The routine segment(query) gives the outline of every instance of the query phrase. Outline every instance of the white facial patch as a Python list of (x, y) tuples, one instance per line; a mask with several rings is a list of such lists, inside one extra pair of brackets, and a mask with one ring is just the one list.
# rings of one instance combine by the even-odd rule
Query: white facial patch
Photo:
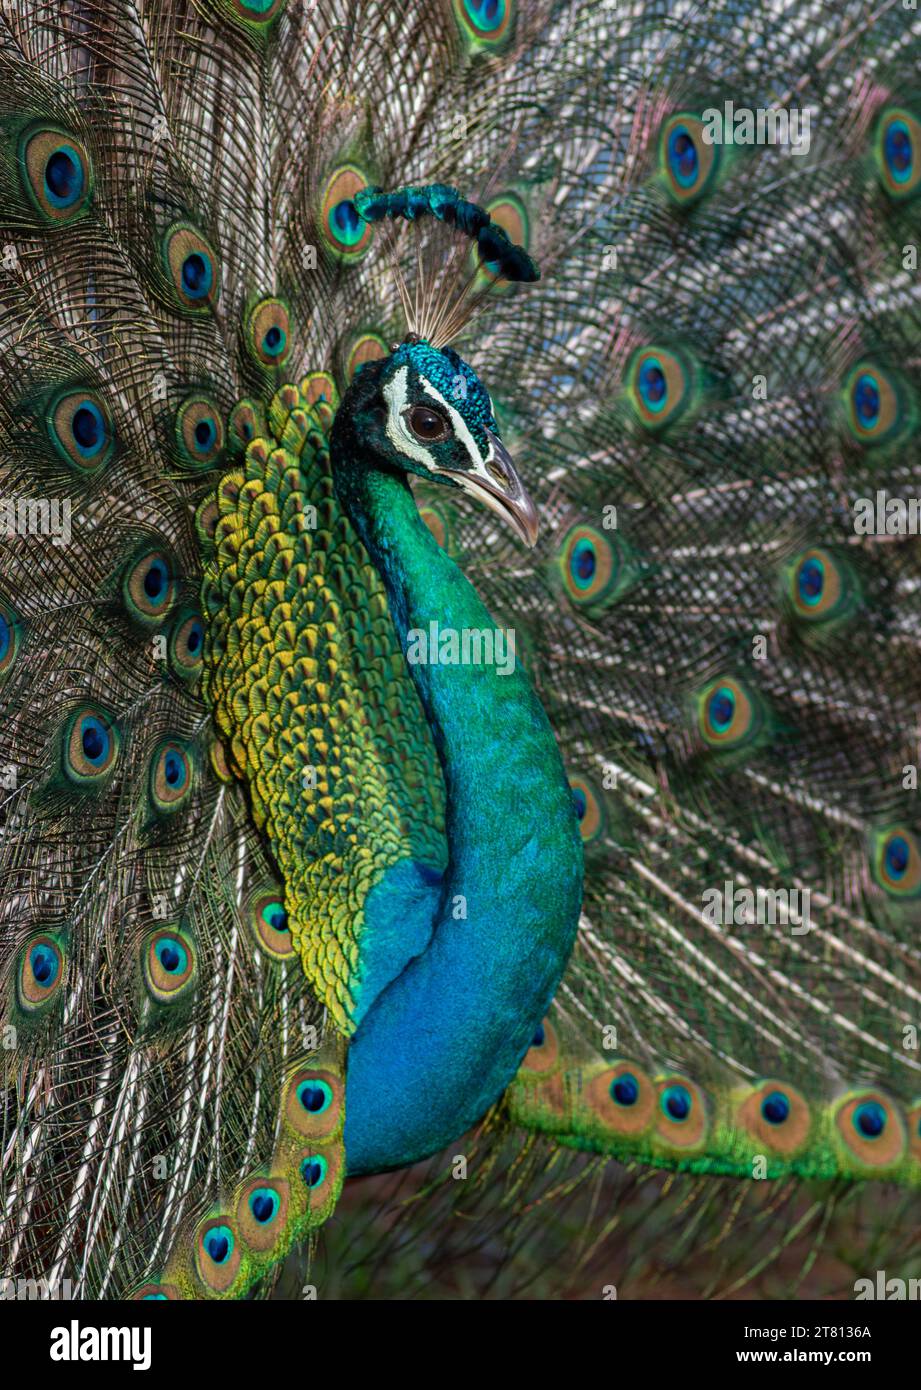
[(386, 429), (386, 433), (391, 442), (397, 450), (420, 463), (430, 472), (438, 471), (433, 455), (411, 432), (403, 417), (408, 404), (408, 366), (402, 366), (384, 387), (384, 396), (389, 408)]
[[(404, 418), (408, 403), (408, 366), (402, 366), (384, 387), (384, 396), (388, 406), (386, 434), (397, 450), (416, 461), (433, 474), (451, 477), (457, 476), (458, 470), (444, 469), (438, 465), (432, 451), (414, 436)], [(496, 457), (492, 434), (488, 434), (488, 446), (484, 457), (460, 412), (438, 390), (421, 372), (418, 378), (425, 393), (437, 403), (450, 421), (455, 437), (466, 449), (471, 465), (470, 470), (464, 470), (464, 476), (481, 478), (489, 483), (491, 477), (486, 465)]]

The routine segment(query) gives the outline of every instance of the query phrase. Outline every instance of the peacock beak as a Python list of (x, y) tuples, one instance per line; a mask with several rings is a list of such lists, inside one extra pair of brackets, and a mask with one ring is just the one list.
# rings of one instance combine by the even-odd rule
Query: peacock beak
[(495, 434), (487, 429), (488, 454), (484, 464), (473, 471), (451, 474), (459, 486), (476, 498), (513, 527), (520, 539), (530, 548), (536, 543), (539, 530), (539, 517), (534, 503), (526, 491), (505, 446)]

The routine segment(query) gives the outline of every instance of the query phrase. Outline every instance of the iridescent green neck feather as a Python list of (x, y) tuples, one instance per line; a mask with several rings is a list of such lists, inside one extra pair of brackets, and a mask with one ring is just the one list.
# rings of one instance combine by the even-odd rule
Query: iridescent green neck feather
[[(547, 719), (520, 663), (508, 675), (491, 665), (423, 663), (410, 668), (435, 740), (446, 783), (449, 864), (433, 915), (431, 943), (381, 994), (360, 1025), (350, 1051), (346, 1143), (352, 1173), (400, 1165), (446, 1144), (479, 1118), (510, 1081), (553, 994), (573, 943), (581, 899), (581, 847), (570, 790)], [(386, 585), (391, 614), (403, 645), (411, 629), (426, 632), (436, 620), (444, 633), (495, 627), (475, 592), (420, 521), (405, 478), (350, 462), (341, 445), (334, 457), (337, 490)], [(347, 429), (344, 444), (359, 447)]]

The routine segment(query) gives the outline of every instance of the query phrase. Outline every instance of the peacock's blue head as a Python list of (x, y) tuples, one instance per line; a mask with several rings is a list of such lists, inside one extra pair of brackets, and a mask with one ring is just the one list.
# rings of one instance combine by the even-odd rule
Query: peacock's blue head
[(489, 395), (472, 369), (450, 348), (436, 349), (426, 340), (410, 334), (389, 356), (362, 365), (344, 397), (332, 428), (332, 460), (337, 470), (361, 467), (415, 474), (438, 483), (462, 488), (511, 524), (523, 541), (533, 547), (538, 533), (538, 515), (499, 436)]

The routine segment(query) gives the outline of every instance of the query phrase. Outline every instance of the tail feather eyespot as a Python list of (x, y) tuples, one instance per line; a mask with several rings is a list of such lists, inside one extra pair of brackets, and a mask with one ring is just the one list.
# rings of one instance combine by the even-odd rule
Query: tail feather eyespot
[(921, 895), (921, 850), (916, 836), (906, 826), (892, 826), (876, 832), (873, 838), (871, 857), (874, 876), (883, 889), (890, 895), (897, 898), (912, 898)]
[(695, 385), (696, 369), (686, 353), (662, 346), (648, 345), (635, 352), (629, 362), (625, 378), (626, 394), (638, 423), (648, 433), (657, 433), (674, 424), (694, 406), (696, 391)]
[(107, 711), (98, 706), (82, 706), (67, 720), (62, 739), (62, 765), (65, 776), (72, 785), (85, 788), (100, 787), (111, 774), (119, 755), (121, 738), (118, 728)]
[(204, 396), (194, 395), (185, 399), (177, 412), (175, 429), (180, 461), (188, 468), (205, 470), (215, 467), (223, 452), (225, 440), (224, 425), (220, 410), (216, 403)]
[(284, 1103), (285, 1114), (289, 1123), (297, 1133), (308, 1138), (322, 1138), (331, 1134), (337, 1127), (342, 1106), (342, 1084), (340, 1078), (326, 1069), (313, 1069), (306, 1067), (296, 1071), (287, 1085)]
[(339, 402), (339, 394), (334, 378), (329, 371), (315, 371), (302, 378), (299, 385), (301, 395), (305, 403), (311, 406), (324, 434), (329, 434)]
[(765, 728), (766, 712), (760, 697), (748, 684), (730, 675), (725, 675), (713, 680), (700, 691), (696, 697), (698, 730), (705, 744), (713, 750), (734, 751), (750, 745)]
[(287, 304), (279, 298), (270, 297), (260, 300), (250, 312), (247, 322), (247, 343), (251, 354), (263, 368), (272, 369), (283, 367), (290, 356), (293, 345), (290, 314)]
[(199, 1278), (206, 1288), (218, 1293), (226, 1292), (233, 1284), (239, 1272), (242, 1253), (235, 1229), (229, 1217), (219, 1215), (204, 1222), (197, 1232), (195, 1242), (195, 1267)]
[(197, 229), (187, 222), (176, 222), (168, 228), (162, 239), (163, 263), (172, 295), (181, 308), (198, 313), (212, 310), (220, 295), (220, 266), (213, 248)]
[(220, 518), (220, 510), (217, 498), (212, 495), (205, 498), (199, 506), (195, 515), (195, 529), (204, 555), (212, 554), (214, 548), (218, 522)]
[(202, 671), (205, 646), (205, 628), (203, 616), (198, 611), (184, 609), (177, 616), (171, 627), (168, 645), (170, 668), (174, 674), (187, 681), (194, 680)]
[(786, 1156), (798, 1152), (808, 1143), (812, 1127), (812, 1113), (809, 1104), (799, 1092), (785, 1082), (768, 1080), (751, 1089), (737, 1109), (737, 1122), (739, 1127), (767, 1150)]
[(444, 509), (434, 503), (428, 503), (419, 507), (419, 516), (442, 550), (450, 553), (451, 545), (451, 531), (449, 519)]
[(33, 937), (26, 945), (22, 953), (18, 977), (18, 1002), (26, 1012), (33, 1013), (45, 1007), (57, 993), (64, 979), (66, 957), (63, 947), (52, 935), (43, 933)]
[(852, 614), (859, 594), (856, 579), (850, 566), (841, 558), (820, 547), (813, 547), (796, 556), (786, 569), (786, 596), (790, 611), (797, 621), (804, 624), (826, 624)]
[(890, 198), (900, 202), (913, 198), (921, 187), (921, 120), (909, 110), (901, 107), (885, 107), (877, 121), (874, 149), (881, 184)]
[(708, 134), (704, 121), (697, 115), (687, 112), (678, 112), (668, 117), (661, 127), (659, 135), (659, 168), (663, 181), (671, 199), (678, 207), (689, 207), (713, 189), (720, 167), (721, 145), (704, 137)]
[(165, 549), (158, 546), (144, 551), (140, 556), (132, 560), (124, 571), (121, 587), (122, 596), (126, 609), (131, 616), (146, 625), (157, 625), (168, 613), (175, 599), (177, 588), (175, 564), (171, 556)]
[(658, 1102), (656, 1117), (656, 1135), (659, 1141), (672, 1148), (684, 1150), (699, 1149), (706, 1140), (709, 1126), (706, 1107), (702, 1093), (696, 1085), (687, 1078), (675, 1075), (668, 1075), (656, 1079)]
[(179, 928), (167, 927), (155, 931), (147, 940), (142, 949), (143, 972), (145, 984), (152, 998), (161, 1004), (172, 1004), (186, 997), (195, 986), (197, 959), (195, 947), (189, 935)]
[(31, 203), (50, 222), (56, 224), (71, 223), (86, 211), (93, 189), (93, 174), (90, 159), (84, 144), (71, 133), (50, 127), (32, 127), (22, 135), (19, 145), (19, 161), (23, 185)]
[(293, 1153), (290, 1174), (292, 1208), (301, 1211), (300, 1221), (310, 1229), (322, 1224), (331, 1213), (341, 1188), (344, 1164), (342, 1147), (336, 1143), (325, 1146), (303, 1146)]
[(903, 1119), (893, 1102), (878, 1091), (862, 1091), (844, 1098), (835, 1108), (834, 1121), (839, 1140), (848, 1154), (860, 1167), (874, 1169), (894, 1166), (903, 1159), (907, 1146), (907, 1138)]
[(607, 1131), (618, 1135), (635, 1138), (650, 1132), (655, 1124), (656, 1092), (654, 1084), (642, 1067), (627, 1059), (621, 1059), (593, 1076), (581, 1095), (593, 1115), (601, 1121)]
[(47, 425), (50, 441), (57, 453), (71, 468), (83, 473), (94, 473), (112, 458), (115, 436), (110, 411), (99, 391), (69, 388), (55, 396), (48, 410)]
[(628, 546), (613, 534), (604, 532), (590, 525), (581, 523), (573, 526), (566, 533), (556, 553), (556, 561), (565, 594), (571, 604), (592, 619), (598, 617), (610, 605), (623, 597), (637, 577), (637, 567)]
[(289, 1202), (289, 1186), (285, 1179), (275, 1177), (257, 1176), (245, 1185), (238, 1200), (236, 1225), (242, 1240), (253, 1250), (264, 1251), (272, 1248), (286, 1227)]
[(296, 955), (282, 889), (267, 887), (256, 892), (248, 903), (247, 912), (257, 943), (270, 958), (277, 961), (293, 960)]
[(853, 437), (865, 448), (872, 448), (885, 443), (890, 444), (909, 433), (914, 423), (915, 414), (906, 385), (895, 373), (871, 361), (861, 361), (852, 368), (844, 384), (844, 400), (847, 423)]
[(149, 778), (149, 794), (152, 808), (162, 815), (173, 814), (188, 800), (194, 789), (196, 766), (195, 759), (189, 747), (179, 740), (168, 739), (157, 747), (151, 759)]
[(605, 827), (604, 806), (599, 792), (592, 781), (584, 776), (572, 774), (569, 779), (572, 793), (574, 810), (578, 821), (581, 838), (587, 844), (596, 841), (602, 837)]
[(368, 251), (374, 236), (373, 226), (361, 217), (354, 201), (356, 193), (369, 186), (369, 180), (357, 165), (345, 164), (336, 169), (327, 180), (320, 202), (320, 225), (326, 245), (331, 253), (344, 262), (356, 262)]
[(328, 1174), (328, 1160), (323, 1154), (311, 1153), (302, 1158), (299, 1165), (299, 1170), (303, 1181), (306, 1187), (315, 1192), (321, 1191)]

